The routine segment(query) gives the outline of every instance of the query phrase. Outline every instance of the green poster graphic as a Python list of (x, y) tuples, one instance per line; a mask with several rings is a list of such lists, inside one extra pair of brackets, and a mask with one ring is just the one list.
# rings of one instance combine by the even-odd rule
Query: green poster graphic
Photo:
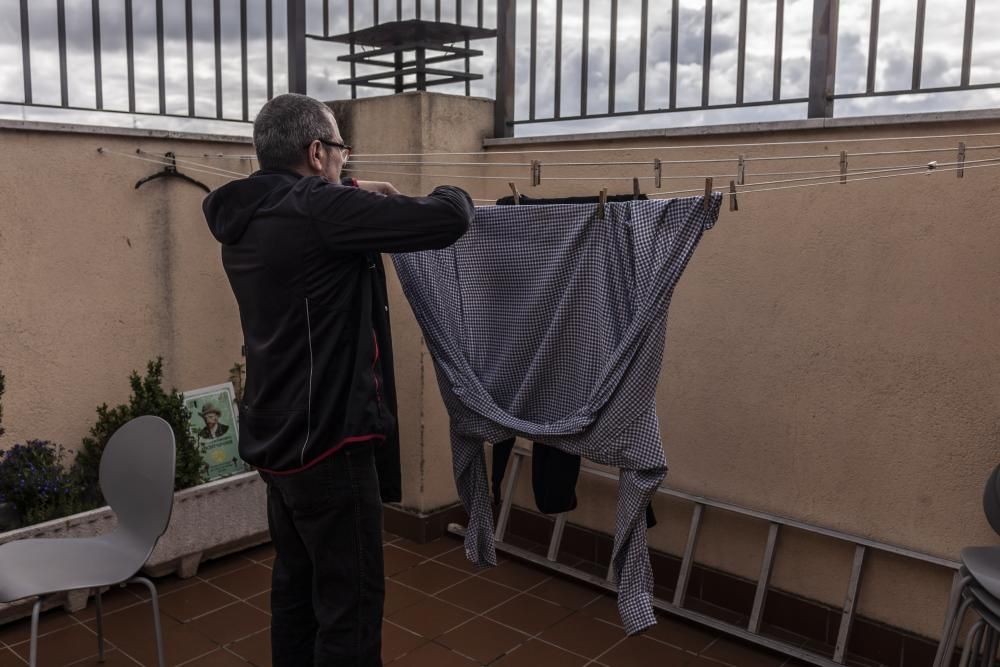
[(184, 402), (191, 415), (190, 422), (190, 430), (198, 445), (208, 469), (209, 481), (250, 470), (249, 466), (240, 459), (238, 451), (238, 423), (235, 399), (235, 392), (232, 383), (228, 383), (184, 392)]

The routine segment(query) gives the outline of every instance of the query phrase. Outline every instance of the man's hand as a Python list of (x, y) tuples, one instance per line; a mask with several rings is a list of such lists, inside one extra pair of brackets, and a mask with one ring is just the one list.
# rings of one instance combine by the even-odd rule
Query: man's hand
[(357, 183), (358, 187), (365, 190), (386, 195), (396, 195), (401, 193), (389, 182), (369, 181), (359, 181)]

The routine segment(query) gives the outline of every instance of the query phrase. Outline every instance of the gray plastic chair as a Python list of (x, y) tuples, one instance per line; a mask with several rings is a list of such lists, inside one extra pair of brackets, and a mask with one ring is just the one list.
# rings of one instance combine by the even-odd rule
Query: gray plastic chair
[(130, 421), (117, 430), (108, 442), (100, 462), (99, 481), (104, 496), (117, 517), (117, 528), (109, 534), (85, 538), (38, 538), (21, 540), (0, 545), (0, 601), (7, 602), (39, 595), (33, 607), (31, 628), (30, 665), (36, 667), (38, 622), (43, 595), (76, 589), (96, 588), (95, 601), (99, 659), (104, 660), (104, 646), (100, 587), (139, 582), (150, 589), (159, 665), (165, 667), (163, 645), (156, 589), (151, 580), (135, 576), (149, 557), (158, 539), (166, 530), (172, 510), (175, 464), (175, 440), (170, 425), (158, 416), (142, 416)]
[[(959, 666), (964, 667), (982, 653), (981, 665), (992, 667), (993, 659), (1000, 644), (1000, 546), (985, 547), (967, 547), (960, 552), (960, 579), (952, 591), (943, 633), (933, 665), (935, 667), (945, 667), (949, 664), (956, 645), (960, 627), (967, 612), (971, 609), (980, 616), (980, 620), (973, 625), (967, 637)], [(1000, 466), (996, 467), (986, 484), (983, 496), (983, 507), (987, 520), (996, 532), (1000, 535)]]

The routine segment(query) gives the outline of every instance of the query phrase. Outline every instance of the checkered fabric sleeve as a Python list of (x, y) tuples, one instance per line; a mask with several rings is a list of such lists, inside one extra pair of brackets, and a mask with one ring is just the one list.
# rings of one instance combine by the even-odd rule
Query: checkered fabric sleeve
[(653, 585), (644, 520), (645, 508), (667, 471), (655, 408), (655, 394), (661, 366), (668, 307), (673, 290), (706, 229), (717, 220), (722, 196), (716, 194), (705, 204), (703, 197), (607, 204), (605, 218), (597, 219), (594, 204), (480, 208), (468, 234), (448, 249), (393, 256), (397, 272), (431, 351), (441, 392), (450, 416), (454, 472), (459, 494), (470, 517), (465, 543), (468, 559), (481, 565), (496, 563), (491, 506), (482, 442), (517, 435), (621, 469), (613, 561), (619, 589), (619, 608), (627, 633), (639, 632), (655, 623), (652, 606)]

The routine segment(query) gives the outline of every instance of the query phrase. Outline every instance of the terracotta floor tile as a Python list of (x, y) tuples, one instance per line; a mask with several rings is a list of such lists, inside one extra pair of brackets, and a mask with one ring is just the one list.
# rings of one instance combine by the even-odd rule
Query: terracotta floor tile
[(10, 649), (6, 647), (0, 647), (0, 667), (22, 667), (28, 663)]
[(745, 644), (730, 640), (719, 638), (703, 651), (700, 655), (737, 667), (778, 667), (786, 661), (785, 657), (765, 652)]
[(392, 667), (475, 667), (477, 663), (433, 642), (429, 642), (391, 663)]
[(499, 585), (479, 577), (473, 577), (465, 581), (444, 590), (435, 596), (451, 603), (478, 613), (484, 612), (512, 598), (519, 593), (509, 588)]
[[(118, 649), (105, 652), (105, 662), (99, 662), (96, 655), (90, 657), (79, 662), (72, 663), (72, 667), (136, 667), (142, 665)], [(0, 665), (4, 664), (0, 661)]]
[(390, 579), (387, 579), (385, 583), (386, 589), (384, 608), (384, 616), (388, 617), (405, 608), (428, 598), (428, 595)]
[(246, 667), (248, 662), (224, 649), (219, 649), (184, 665), (184, 667)]
[(257, 632), (270, 627), (271, 620), (270, 615), (244, 602), (238, 603), (219, 609), (197, 619), (190, 624), (201, 634), (218, 644), (223, 645), (251, 635)]
[(539, 570), (514, 561), (509, 560), (497, 566), (484, 570), (479, 576), (516, 589), (520, 591), (524, 591), (546, 580), (548, 575)]
[(437, 599), (428, 597), (427, 599), (393, 614), (390, 619), (397, 624), (428, 639), (432, 639), (452, 629), (471, 618), (469, 612)]
[(541, 667), (581, 667), (587, 663), (589, 659), (572, 654), (556, 647), (537, 640), (530, 640), (505, 656), (492, 665), (492, 667), (525, 667), (529, 665)]
[(460, 538), (442, 537), (426, 543), (419, 543), (403, 538), (394, 542), (394, 546), (404, 549), (422, 556), (426, 559), (435, 557), (453, 549), (462, 544)]
[(205, 579), (209, 579), (229, 573), (248, 566), (252, 564), (251, 560), (244, 558), (239, 554), (235, 554), (215, 559), (209, 560), (201, 563), (198, 569), (197, 576)]
[(271, 589), (272, 570), (258, 563), (254, 563), (247, 567), (211, 579), (212, 584), (241, 599), (245, 599)]
[[(166, 594), (195, 584), (203, 580), (197, 576), (186, 578), (181, 578), (175, 575), (167, 575), (169, 576), (152, 579), (156, 589), (157, 595), (161, 596)], [(127, 589), (140, 599), (147, 600), (151, 597), (148, 589), (145, 585), (138, 583), (134, 583), (127, 586)]]
[(644, 637), (631, 637), (626, 639), (601, 656), (599, 661), (612, 667), (683, 667), (695, 656), (663, 643)]
[(644, 633), (647, 637), (654, 638), (690, 652), (699, 653), (711, 644), (720, 635), (696, 624), (682, 621), (662, 614), (657, 614), (658, 623)]
[(259, 609), (267, 613), (271, 613), (271, 591), (267, 589), (267, 591), (247, 599), (246, 602)]
[(382, 659), (384, 663), (389, 663), (430, 641), (426, 638), (413, 633), (391, 622), (384, 622), (382, 632)]
[[(98, 654), (97, 636), (87, 628), (75, 622), (74, 624), (58, 630), (40, 638), (38, 644), (38, 663), (42, 665), (67, 665)], [(30, 651), (30, 642), (26, 641), (11, 647), (22, 659), (28, 660)], [(113, 645), (106, 644), (106, 648), (113, 648)]]
[[(39, 620), (38, 633), (40, 637), (66, 627), (76, 624), (75, 620), (61, 609), (57, 608), (41, 614)], [(0, 642), (9, 646), (30, 639), (31, 631), (31, 617), (0, 626)]]
[[(141, 598), (128, 588), (116, 587), (104, 592), (101, 596), (103, 613), (112, 613), (118, 610), (141, 602), (143, 598)], [(84, 622), (95, 618), (96, 614), (96, 607), (92, 596), (88, 601), (86, 608), (78, 612), (73, 613), (72, 616), (77, 619)]]
[[(460, 546), (435, 557), (434, 560), (468, 573), (478, 573), (485, 570), (485, 568), (480, 568), (473, 563), (469, 561), (465, 554), (464, 546)], [(500, 560), (500, 554), (498, 553), (498, 563)]]
[(260, 562), (271, 559), (275, 556), (275, 552), (273, 544), (269, 542), (251, 548), (239, 553), (241, 557), (257, 562)]
[(432, 561), (428, 561), (402, 572), (392, 578), (398, 582), (412, 587), (429, 594), (434, 594), (461, 581), (470, 575)]
[(384, 560), (384, 576), (391, 577), (414, 567), (426, 559), (422, 556), (404, 550), (391, 545), (383, 548)]
[(622, 624), (616, 598), (609, 595), (605, 595), (600, 597), (579, 610), (583, 613), (621, 627)]
[(162, 613), (169, 615), (179, 621), (185, 622), (208, 613), (237, 601), (235, 597), (204, 581), (200, 581), (193, 585), (159, 597), (159, 606)]
[(488, 612), (486, 616), (501, 623), (533, 635), (542, 631), (570, 615), (572, 611), (553, 603), (526, 595), (521, 595)]
[[(105, 636), (115, 645), (139, 662), (152, 665), (156, 663), (156, 648), (152, 614), (149, 604), (145, 603), (106, 615), (104, 622)], [(209, 652), (219, 646), (194, 630), (191, 625), (183, 624), (168, 616), (161, 614), (161, 626), (163, 631), (166, 660), (170, 666), (192, 659)], [(93, 630), (95, 622), (91, 621), (86, 624)]]
[(624, 638), (625, 634), (622, 629), (581, 613), (575, 613), (547, 629), (540, 635), (541, 639), (573, 652), (593, 658), (602, 653)]
[(530, 639), (528, 635), (501, 625), (482, 617), (478, 617), (437, 638), (436, 642), (487, 665)]
[(257, 667), (271, 667), (271, 646), (270, 629), (267, 629), (235, 642), (226, 647), (231, 651), (241, 656)]
[(571, 609), (578, 610), (605, 594), (589, 587), (557, 577), (553, 577), (530, 590), (530, 594)]

